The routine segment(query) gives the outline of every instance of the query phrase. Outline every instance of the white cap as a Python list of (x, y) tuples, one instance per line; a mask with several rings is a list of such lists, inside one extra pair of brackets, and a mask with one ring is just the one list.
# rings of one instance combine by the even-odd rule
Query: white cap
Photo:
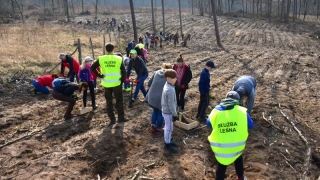
[(93, 60), (90, 56), (86, 56), (88, 57), (85, 57), (85, 61), (93, 61)]

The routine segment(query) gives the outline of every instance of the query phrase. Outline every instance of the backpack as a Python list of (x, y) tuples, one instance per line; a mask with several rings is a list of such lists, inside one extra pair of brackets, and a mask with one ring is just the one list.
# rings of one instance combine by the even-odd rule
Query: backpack
[(82, 69), (80, 72), (80, 77), (78, 78), (82, 81), (80, 82), (90, 82), (90, 77), (91, 75), (89, 69), (85, 68), (86, 69)]
[(54, 87), (60, 87), (65, 85), (70, 82), (68, 81), (64, 78), (57, 78), (53, 80), (55, 81), (52, 82), (52, 87), (56, 88)]

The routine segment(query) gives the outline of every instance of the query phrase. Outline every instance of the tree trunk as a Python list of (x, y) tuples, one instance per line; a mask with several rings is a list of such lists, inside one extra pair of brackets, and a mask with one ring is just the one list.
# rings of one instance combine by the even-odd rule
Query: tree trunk
[(220, 36), (218, 27), (218, 23), (216, 14), (215, 9), (215, 0), (211, 0), (212, 9), (214, 22), (215, 30), (216, 37), (217, 43), (217, 45), (221, 48), (223, 48), (223, 45), (222, 47)]
[(247, 1), (249, 0), (245, 0), (246, 2), (246, 16), (248, 12), (247, 10), (248, 8), (248, 4)]
[(74, 5), (74, 1), (71, 1), (71, 6), (72, 10), (73, 18), (75, 18), (75, 14)]
[(264, 1), (260, 0), (260, 18), (262, 15), (262, 2)]
[(51, 1), (52, 5), (51, 3), (52, 7), (52, 11), (54, 15), (55, 8), (54, 10), (54, 0)]
[(84, 4), (83, 0), (81, 0), (81, 8), (83, 14), (84, 12)]
[(15, 14), (14, 0), (11, 0), (12, 13)]
[(46, 12), (46, 6), (45, 1), (47, 0), (43, 0), (44, 11), (43, 12), (43, 22), (45, 20)]
[(98, 0), (96, 0), (95, 7), (95, 21), (97, 21), (97, 20), (98, 16), (97, 18), (98, 10)]
[(162, 9), (163, 23), (163, 36), (165, 36), (165, 19), (164, 6), (164, 0), (161, 0), (162, 5)]
[(244, 9), (245, 10), (244, 0), (242, 0), (243, 10), (242, 8), (243, 14), (243, 18), (244, 16), (244, 11), (245, 13)]
[[(192, 15), (194, 14), (193, 7), (194, 9), (194, 4), (193, 0), (192, 1)], [(162, 0), (162, 2), (163, 2), (163, 1)]]
[(154, 11), (153, 4), (154, 0), (151, 0), (151, 4), (152, 18), (152, 22), (153, 32), (156, 33), (156, 28), (154, 15)]
[[(21, 16), (23, 24), (24, 24), (24, 20), (23, 13), (22, 9), (21, 9), (19, 4), (18, 4), (17, 0), (15, 0), (15, 4), (16, 3)], [(21, 2), (21, 6), (24, 6), (22, 4)]]
[(287, 11), (286, 15), (287, 13), (286, 18), (286, 22), (289, 22), (289, 16), (290, 12), (291, 0), (287, 0)]
[(274, 0), (269, 0), (269, 7), (270, 5), (269, 10), (269, 22), (271, 22), (272, 10), (272, 1)]
[(136, 25), (135, 13), (134, 11), (133, 0), (129, 0), (130, 4), (131, 13), (132, 25), (133, 25), (134, 37), (135, 42), (138, 42), (137, 30)]
[(66, 17), (67, 15), (67, 22), (70, 22), (69, 11), (68, 4), (68, 0), (64, 0), (65, 12)]
[(178, 0), (179, 6), (179, 10), (180, 24), (180, 31), (182, 37), (183, 32), (182, 27), (182, 23), (181, 10), (181, 5), (180, 0)]
[(281, 6), (280, 9), (280, 21), (282, 21), (283, 16), (283, 12), (284, 0), (282, 0)]
[(261, 0), (257, 0), (256, 7), (256, 13), (257, 11), (256, 17), (259, 18), (259, 1)]
[(317, 7), (317, 20), (319, 17), (319, 5), (320, 3), (319, 2), (320, 0), (316, 1), (318, 2)]
[(302, 4), (302, 0), (300, 0), (300, 1), (299, 5), (300, 3), (299, 8), (299, 18), (300, 20), (301, 8)]
[(255, 15), (255, 10), (254, 6), (255, 6), (254, 0), (253, 1), (253, 6), (252, 4), (253, 10), (253, 19), (255, 19), (254, 13)]

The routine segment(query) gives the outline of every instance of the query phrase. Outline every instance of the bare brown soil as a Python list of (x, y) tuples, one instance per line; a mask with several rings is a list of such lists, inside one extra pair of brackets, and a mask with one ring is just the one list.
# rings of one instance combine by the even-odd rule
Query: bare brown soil
[[(211, 74), (211, 83), (214, 87), (212, 95), (217, 99), (210, 101), (209, 113), (232, 87), (234, 81), (241, 75), (247, 74), (256, 77), (258, 84), (255, 104), (252, 115), (256, 126), (251, 131), (244, 154), (245, 174), (248, 179), (262, 180), (273, 179), (301, 179), (303, 172), (308, 168), (307, 176), (312, 180), (317, 179), (320, 175), (320, 146), (319, 101), (319, 40), (315, 35), (319, 30), (319, 23), (303, 22), (286, 24), (261, 21), (252, 21), (248, 19), (224, 17), (218, 17), (222, 41), (226, 51), (216, 48), (213, 20), (208, 18), (188, 15), (183, 17), (185, 34), (190, 33), (192, 37), (186, 48), (179, 46), (174, 48), (172, 43), (165, 44), (163, 49), (151, 49), (148, 65), (150, 74), (164, 62), (174, 63), (178, 53), (182, 53), (186, 62), (190, 64), (194, 77), (186, 96), (187, 101), (186, 109), (189, 110), (197, 106), (198, 101), (196, 98), (199, 75), (207, 60), (212, 59), (218, 67)], [(163, 150), (163, 135), (152, 135), (149, 130), (151, 111), (147, 104), (138, 101), (132, 109), (126, 109), (126, 116), (131, 120), (124, 124), (118, 124), (108, 127), (109, 120), (107, 116), (102, 88), (97, 93), (99, 108), (94, 112), (65, 121), (63, 117), (65, 104), (54, 100), (51, 96), (40, 96), (33, 97), (26, 93), (18, 93), (1, 85), (0, 144), (0, 179), (97, 179), (98, 175), (103, 179), (131, 179), (138, 170), (137, 180), (146, 177), (157, 179), (214, 179), (216, 162), (207, 140), (210, 130), (203, 128), (190, 132), (175, 127), (173, 137), (178, 144), (178, 155), (169, 154)], [(292, 126), (281, 113), (281, 109), (307, 139), (312, 150), (310, 164), (306, 168), (304, 164), (307, 159), (307, 147)], [(141, 33), (151, 32), (151, 23), (150, 16), (146, 14), (137, 14), (137, 24)], [(167, 32), (174, 33), (179, 30), (178, 15), (166, 15)], [(226, 172), (227, 180), (236, 179), (234, 169), (231, 165)], [(130, 40), (132, 31), (121, 33), (121, 39)], [(275, 128), (263, 119), (263, 112), (267, 120), (272, 120), (281, 131)], [(5, 144), (38, 130), (39, 131), (11, 144)], [(116, 15), (117, 19), (126, 17), (129, 15)], [(125, 93), (126, 105), (130, 93)], [(81, 29), (84, 25), (78, 25)]]

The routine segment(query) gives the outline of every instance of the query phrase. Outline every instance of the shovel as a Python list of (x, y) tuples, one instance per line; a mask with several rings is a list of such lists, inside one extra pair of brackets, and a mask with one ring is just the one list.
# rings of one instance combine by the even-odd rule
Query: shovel
[(129, 106), (127, 107), (132, 108), (133, 106), (133, 102), (132, 101), (133, 95), (132, 91), (133, 93), (133, 80), (131, 80), (131, 86), (130, 97)]

